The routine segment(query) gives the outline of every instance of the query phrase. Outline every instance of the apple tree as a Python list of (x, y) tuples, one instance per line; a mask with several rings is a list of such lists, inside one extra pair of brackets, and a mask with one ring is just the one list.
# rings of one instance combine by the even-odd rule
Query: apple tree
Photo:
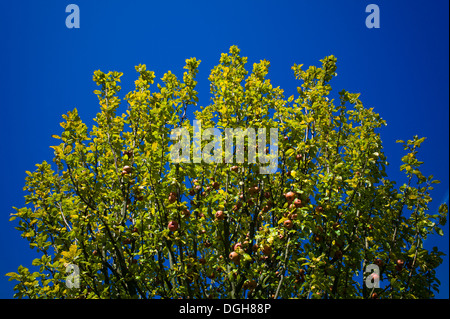
[[(194, 58), (187, 59), (182, 80), (169, 71), (155, 84), (155, 74), (143, 65), (135, 67), (138, 75), (134, 90), (119, 98), (121, 73), (96, 71), (93, 76), (100, 108), (91, 129), (83, 122), (76, 109), (63, 115), (62, 130), (55, 146), (53, 163), (41, 162), (26, 178), (26, 207), (14, 209), (11, 219), (18, 219), (17, 228), (41, 257), (33, 260), (34, 271), (22, 266), (7, 275), (18, 282), (14, 289), (18, 298), (432, 298), (439, 285), (435, 270), (443, 260), (437, 246), (430, 250), (424, 249), (424, 240), (435, 234), (443, 235), (441, 227), (446, 222), (447, 206), (442, 204), (437, 213), (429, 213), (430, 193), (437, 180), (422, 175), (418, 151), (424, 139), (416, 136), (407, 141), (399, 141), (405, 150), (400, 169), (405, 172), (405, 184), (399, 187), (386, 174), (387, 159), (384, 153), (379, 130), (386, 123), (373, 109), (364, 107), (357, 94), (342, 90), (333, 96), (330, 82), (336, 75), (336, 57), (329, 56), (320, 61), (321, 67), (296, 65), (291, 68), (298, 83), (297, 94), (285, 98), (283, 89), (274, 86), (267, 77), (270, 62), (264, 60), (254, 64), (251, 73), (245, 68), (247, 60), (235, 45), (223, 54), (209, 76), (211, 100), (199, 104), (196, 78), (200, 61)], [(201, 123), (203, 129), (276, 128), (278, 132), (277, 172), (260, 174), (261, 162), (230, 163), (226, 160), (193, 162), (193, 147), (188, 161), (171, 162), (171, 150), (176, 142), (170, 137), (173, 129), (184, 128), (194, 137), (193, 118)], [(258, 145), (258, 159), (270, 151), (267, 145)], [(377, 270), (374, 274), (367, 273), (368, 265)], [(245, 151), (252, 146), (246, 137)], [(208, 144), (208, 139), (201, 141), (201, 148)]]

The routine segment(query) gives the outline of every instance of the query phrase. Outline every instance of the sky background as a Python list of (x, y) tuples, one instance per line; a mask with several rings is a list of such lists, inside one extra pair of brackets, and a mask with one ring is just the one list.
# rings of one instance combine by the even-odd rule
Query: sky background
[[(366, 107), (373, 107), (389, 124), (380, 131), (385, 152), (390, 163), (387, 174), (400, 185), (406, 181), (399, 169), (404, 152), (397, 139), (409, 140), (415, 135), (428, 137), (419, 154), (425, 176), (432, 174), (441, 182), (432, 193), (431, 213), (435, 213), (442, 202), (448, 202), (449, 172), (449, 6), (448, 0), (418, 1), (347, 0), (295, 1), (180, 1), (56, 0), (34, 1), (0, 1), (0, 119), (0, 136), (2, 143), (0, 162), (2, 173), (0, 186), (0, 298), (12, 298), (14, 281), (8, 283), (5, 273), (17, 270), (18, 265), (29, 267), (37, 255), (14, 227), (17, 221), (8, 222), (12, 207), (24, 207), (25, 170), (34, 171), (36, 163), (52, 162), (53, 152), (48, 146), (60, 143), (50, 136), (61, 133), (62, 115), (76, 107), (82, 119), (90, 127), (99, 108), (92, 76), (95, 70), (123, 72), (121, 98), (134, 87), (134, 81), (137, 77), (134, 66), (142, 63), (155, 72), (157, 80), (169, 69), (181, 79), (186, 58), (195, 57), (202, 61), (197, 78), (200, 104), (210, 104), (208, 74), (232, 44), (241, 48), (241, 55), (249, 58), (247, 69), (251, 71), (252, 63), (265, 59), (271, 62), (268, 77), (274, 85), (283, 88), (288, 96), (296, 93), (297, 82), (291, 69), (292, 64), (320, 65), (319, 60), (331, 54), (337, 56), (338, 76), (331, 83), (335, 93), (343, 89), (361, 93), (360, 99)], [(366, 16), (365, 7), (371, 3), (379, 4), (381, 25), (380, 29), (368, 29), (365, 24)], [(449, 298), (449, 263), (446, 255), (443, 264), (438, 269), (438, 278), (442, 282), (438, 298)], [(67, 29), (65, 7), (72, 2), (80, 7), (80, 29)], [(445, 236), (431, 236), (424, 244), (430, 248), (437, 246), (448, 255), (448, 224), (444, 228)]]

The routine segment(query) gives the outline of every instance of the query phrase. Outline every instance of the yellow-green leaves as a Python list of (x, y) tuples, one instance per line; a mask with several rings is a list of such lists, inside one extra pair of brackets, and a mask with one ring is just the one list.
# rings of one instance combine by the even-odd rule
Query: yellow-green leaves
[[(442, 205), (436, 215), (428, 215), (431, 189), (439, 182), (421, 173), (417, 151), (424, 139), (417, 137), (403, 144), (406, 151), (401, 168), (407, 174), (408, 182), (400, 187), (386, 177), (385, 168), (387, 164), (378, 130), (385, 123), (379, 115), (362, 104), (359, 93), (331, 91), (331, 81), (336, 75), (337, 61), (334, 56), (325, 57), (318, 66), (293, 65), (292, 70), (299, 83), (297, 91), (286, 99), (284, 91), (269, 79), (269, 61), (263, 60), (253, 64), (250, 73), (246, 68), (247, 58), (242, 56), (238, 47), (232, 45), (209, 74), (211, 100), (199, 101), (196, 78), (201, 61), (194, 58), (186, 59), (182, 79), (170, 71), (158, 76), (144, 64), (136, 65), (135, 87), (122, 98), (120, 83), (122, 73), (95, 71), (93, 77), (98, 87), (94, 92), (99, 100), (100, 110), (91, 129), (82, 121), (76, 108), (63, 116), (62, 133), (53, 136), (61, 144), (53, 146), (55, 167), (44, 161), (32, 172), (26, 171), (26, 207), (17, 209), (10, 217), (22, 235), (41, 256), (31, 263), (40, 270), (33, 273), (23, 267), (6, 275), (18, 281), (16, 297), (78, 298), (202, 298), (206, 296), (221, 298), (268, 298), (276, 294), (282, 298), (366, 298), (370, 295), (357, 278), (364, 271), (361, 267), (381, 257), (386, 265), (383, 275), (387, 286), (392, 279), (393, 287), (383, 291), (386, 297), (403, 297), (408, 290), (418, 297), (429, 297), (426, 287), (435, 283), (433, 270), (441, 262), (439, 253), (425, 251), (420, 242), (432, 233), (442, 235), (441, 225), (446, 223), (447, 205)], [(273, 174), (259, 174), (259, 167), (253, 163), (221, 162), (171, 163), (169, 153), (174, 144), (169, 135), (173, 128), (185, 128), (194, 137), (193, 115), (203, 129), (278, 128), (278, 170)], [(69, 289), (65, 285), (67, 264), (77, 265), (81, 271), (80, 290)], [(406, 259), (402, 273), (396, 270), (394, 260)], [(239, 263), (229, 258), (234, 250), (240, 256)], [(269, 153), (267, 143), (258, 147), (258, 151)], [(415, 269), (406, 265), (417, 256)], [(202, 148), (210, 141), (202, 139)]]

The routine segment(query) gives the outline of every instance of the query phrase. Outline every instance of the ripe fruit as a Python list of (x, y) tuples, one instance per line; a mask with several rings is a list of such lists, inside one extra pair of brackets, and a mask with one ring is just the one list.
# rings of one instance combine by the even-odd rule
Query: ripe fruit
[(220, 210), (216, 212), (215, 217), (219, 220), (223, 220), (225, 217), (225, 215), (223, 211)]
[(239, 169), (238, 166), (232, 166), (231, 169), (231, 171), (236, 172), (238, 172)]
[(97, 250), (95, 250), (91, 253), (95, 256), (98, 256), (99, 254)]
[(296, 160), (299, 161), (302, 159), (302, 155), (301, 154), (297, 154), (296, 156)]
[(172, 191), (169, 195), (168, 199), (170, 203), (174, 203), (177, 199), (177, 194), (173, 192)]
[(128, 158), (131, 158), (133, 155), (133, 151), (131, 150), (126, 150), (122, 152), (124, 153), (123, 154), (128, 156)]
[(188, 209), (184, 209), (182, 212), (182, 213), (186, 218), (190, 216), (190, 211)]
[(123, 167), (122, 171), (125, 172), (127, 173), (125, 174), (127, 174), (131, 173), (132, 169), (130, 166), (127, 165)]
[(379, 258), (377, 258), (374, 262), (374, 264), (378, 266), (378, 267), (382, 267), (384, 264), (384, 262)]
[(319, 213), (323, 213), (324, 209), (322, 206), (317, 206), (315, 209), (316, 212)]
[(212, 185), (215, 190), (218, 190), (220, 188), (220, 184), (217, 182), (213, 182)]
[(237, 253), (233, 251), (233, 253), (232, 251), (229, 255), (229, 259), (230, 257), (231, 261), (237, 264), (239, 264), (240, 260), (240, 255)]
[(401, 271), (402, 271), (404, 265), (404, 261), (402, 259), (398, 259), (396, 262), (396, 266), (395, 267), (396, 271), (400, 272)]
[(295, 193), (294, 193), (291, 191), (290, 191), (284, 195), (286, 196), (285, 197), (288, 202), (292, 202), (293, 201), (295, 197)]
[(175, 232), (178, 228), (179, 224), (178, 226), (178, 222), (173, 220), (174, 221), (170, 221), (168, 225), (168, 229), (172, 232)]
[(377, 273), (373, 272), (370, 276), (371, 280), (372, 281), (376, 282), (379, 281), (380, 277)]
[(379, 296), (378, 295), (375, 291), (373, 294), (372, 292), (371, 299), (375, 299)]
[(289, 220), (285, 220), (284, 222), (284, 226), (288, 229), (291, 229), (293, 227), (293, 223), (292, 221), (288, 219)]
[(235, 249), (235, 252), (238, 248), (241, 249), (242, 245), (241, 243), (236, 243), (233, 248), (234, 251)]
[(303, 206), (302, 203), (302, 201), (301, 200), (297, 198), (297, 199), (294, 200), (294, 203), (293, 203), (296, 208), (299, 208)]

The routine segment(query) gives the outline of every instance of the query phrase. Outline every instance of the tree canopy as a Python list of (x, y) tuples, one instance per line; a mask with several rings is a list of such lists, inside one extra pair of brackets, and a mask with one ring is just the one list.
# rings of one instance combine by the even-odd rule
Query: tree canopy
[[(373, 109), (364, 107), (358, 94), (342, 90), (333, 96), (331, 82), (336, 75), (336, 57), (330, 56), (322, 58), (320, 67), (295, 65), (291, 68), (299, 84), (296, 95), (285, 97), (283, 89), (273, 86), (267, 76), (270, 63), (264, 60), (254, 64), (251, 72), (246, 70), (247, 57), (241, 57), (239, 47), (233, 46), (224, 54), (209, 75), (211, 100), (199, 103), (196, 78), (200, 61), (195, 58), (187, 59), (182, 80), (169, 70), (155, 86), (155, 74), (143, 65), (135, 66), (138, 74), (134, 89), (120, 99), (119, 94), (122, 73), (94, 71), (93, 79), (99, 88), (95, 92), (101, 108), (91, 129), (82, 121), (76, 109), (63, 115), (62, 131), (55, 146), (53, 164), (44, 161), (26, 177), (26, 207), (16, 209), (11, 219), (18, 219), (17, 228), (41, 257), (33, 260), (34, 271), (22, 266), (7, 275), (18, 282), (15, 288), (17, 298), (432, 298), (439, 285), (435, 270), (443, 260), (437, 246), (430, 250), (424, 249), (424, 240), (433, 234), (443, 235), (441, 227), (446, 223), (447, 205), (441, 205), (438, 212), (429, 214), (430, 192), (438, 181), (422, 174), (418, 151), (425, 138), (414, 137), (407, 141), (398, 141), (406, 151), (400, 168), (406, 175), (406, 184), (399, 186), (386, 175), (387, 158), (384, 153), (379, 130), (386, 123)], [(222, 132), (228, 128), (278, 129), (277, 171), (271, 174), (260, 174), (260, 163), (200, 162), (172, 162), (169, 154), (175, 143), (170, 136), (173, 129), (184, 128), (194, 137), (193, 118), (201, 123), (202, 129), (215, 128)], [(367, 281), (369, 265), (376, 266), (378, 278), (374, 275)], [(268, 151), (267, 144), (258, 146), (258, 158)], [(74, 286), (67, 285), (68, 275), (78, 284)], [(68, 270), (72, 264), (79, 270), (75, 273)], [(202, 148), (210, 141), (202, 139)], [(367, 282), (380, 282), (379, 287)]]

